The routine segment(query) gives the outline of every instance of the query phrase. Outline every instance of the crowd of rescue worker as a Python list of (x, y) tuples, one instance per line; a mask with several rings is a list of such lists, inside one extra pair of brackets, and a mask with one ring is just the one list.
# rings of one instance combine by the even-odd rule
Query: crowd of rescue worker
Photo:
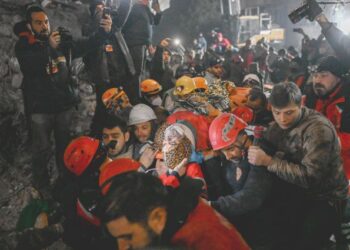
[[(173, 39), (165, 38), (156, 46), (152, 46), (152, 26), (158, 24), (162, 14), (158, 2), (148, 0), (122, 1), (118, 9), (109, 8), (104, 1), (95, 0), (90, 3), (91, 21), (83, 27), (85, 38), (76, 39), (64, 28), (52, 29), (45, 9), (33, 4), (26, 9), (25, 20), (15, 25), (14, 31), (19, 38), (15, 50), (23, 75), (23, 97), (32, 143), (32, 185), (40, 194), (41, 200), (32, 202), (22, 213), (17, 224), (18, 234), (17, 249), (43, 249), (59, 239), (73, 249), (205, 249), (312, 250), (328, 249), (335, 246), (339, 249), (348, 249), (350, 215), (347, 208), (348, 180), (350, 176), (350, 96), (347, 73), (350, 63), (349, 38), (329, 22), (315, 2), (308, 18), (316, 19), (322, 28), (322, 36), (313, 40), (300, 29), (295, 30), (303, 36), (300, 53), (295, 47), (276, 50), (262, 38), (254, 45), (249, 39), (239, 50), (222, 32), (213, 31), (207, 36), (201, 32), (194, 40), (192, 47), (187, 49), (173, 43)], [(72, 139), (69, 132), (73, 110), (79, 101), (72, 70), (73, 58), (83, 58), (96, 93), (96, 108), (89, 133)], [(51, 134), (55, 139), (55, 152), (59, 178), (51, 181), (48, 165), (52, 152)]]

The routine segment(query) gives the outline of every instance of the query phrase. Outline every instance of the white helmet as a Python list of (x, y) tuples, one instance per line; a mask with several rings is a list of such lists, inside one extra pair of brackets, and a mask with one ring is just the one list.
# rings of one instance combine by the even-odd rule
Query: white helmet
[(260, 84), (261, 84), (260, 78), (255, 74), (248, 74), (246, 75), (245, 75), (243, 80), (242, 82), (248, 81), (249, 80), (253, 80)]
[(138, 124), (149, 121), (157, 119), (157, 118), (152, 108), (144, 104), (137, 104), (132, 108), (130, 113), (129, 116), (128, 124), (129, 126)]

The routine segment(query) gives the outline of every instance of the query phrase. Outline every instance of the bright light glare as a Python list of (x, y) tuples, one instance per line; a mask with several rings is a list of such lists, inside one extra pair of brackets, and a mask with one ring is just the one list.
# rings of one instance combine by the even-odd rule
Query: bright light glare
[(181, 40), (177, 38), (175, 38), (174, 41), (174, 45), (178, 46), (179, 45), (181, 44)]
[(338, 28), (347, 34), (349, 34), (350, 32), (350, 27), (349, 25), (350, 19), (348, 15), (349, 14), (347, 10), (343, 9), (341, 9), (337, 8), (337, 9), (334, 13), (332, 20), (333, 21), (335, 22)]

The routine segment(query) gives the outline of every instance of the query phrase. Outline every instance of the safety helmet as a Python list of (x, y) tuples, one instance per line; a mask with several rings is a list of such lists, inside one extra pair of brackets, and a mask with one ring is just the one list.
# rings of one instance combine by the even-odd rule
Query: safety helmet
[(256, 86), (257, 87), (261, 87), (261, 81), (259, 77), (255, 74), (247, 74), (243, 79), (242, 83), (243, 85), (248, 87), (252, 87)]
[(196, 88), (196, 86), (194, 81), (191, 77), (185, 76), (183, 76), (177, 80), (175, 86), (174, 95), (179, 96), (183, 96), (192, 93)]
[(157, 119), (156, 115), (152, 108), (144, 104), (136, 104), (131, 110), (131, 111), (129, 115), (128, 125), (130, 126)]
[(208, 85), (207, 80), (203, 77), (194, 77), (193, 79), (196, 87), (196, 91), (201, 92), (207, 93), (208, 91)]
[(224, 113), (214, 119), (210, 126), (209, 131), (209, 138), (212, 146), (214, 150), (220, 150), (229, 146), (235, 142), (239, 133), (247, 127), (247, 124), (242, 120), (236, 116), (228, 113)]
[(156, 81), (152, 79), (147, 79), (143, 81), (142, 81), (140, 85), (140, 87), (142, 94), (151, 95), (159, 93), (162, 89), (162, 86)]
[(248, 96), (251, 90), (251, 88), (240, 87), (236, 87), (235, 89), (231, 91), (230, 96), (231, 97), (229, 97), (233, 105), (236, 107), (244, 106), (248, 99)]
[(76, 175), (79, 176), (85, 171), (94, 158), (100, 144), (99, 140), (86, 136), (81, 136), (81, 137), (74, 139), (68, 146), (65, 151), (64, 156), (64, 162), (66, 167), (72, 172)]
[(124, 173), (133, 171), (137, 171), (141, 165), (139, 162), (129, 158), (121, 158), (114, 160), (105, 165), (105, 166), (101, 171), (100, 175), (99, 176), (99, 185), (101, 189), (101, 193), (105, 195), (108, 191), (111, 184), (109, 181), (112, 178), (116, 176)]
[(116, 109), (125, 107), (129, 105), (130, 105), (129, 99), (125, 92), (120, 88), (111, 88), (109, 89), (103, 93), (102, 97), (102, 101), (108, 110), (109, 109)]
[(232, 111), (233, 114), (240, 118), (244, 121), (249, 124), (254, 120), (254, 113), (252, 109), (246, 106), (241, 106), (239, 107), (238, 107)]

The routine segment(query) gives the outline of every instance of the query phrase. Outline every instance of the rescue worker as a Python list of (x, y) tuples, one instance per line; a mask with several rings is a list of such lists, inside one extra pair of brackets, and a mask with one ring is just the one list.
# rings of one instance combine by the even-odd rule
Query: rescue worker
[(214, 119), (210, 126), (209, 135), (213, 149), (219, 151), (225, 156), (226, 160), (222, 164), (226, 171), (226, 180), (229, 185), (229, 192), (225, 195), (220, 197), (216, 200), (210, 202), (210, 205), (227, 218), (236, 226), (250, 245), (254, 248), (272, 246), (273, 244), (273, 234), (269, 230), (273, 220), (262, 209), (271, 193), (272, 183), (272, 176), (266, 169), (252, 165), (248, 162), (247, 155), (248, 149), (253, 143), (253, 136), (249, 136), (245, 130), (248, 126), (243, 120), (232, 114), (224, 113)]
[(106, 151), (101, 142), (97, 139), (85, 136), (81, 136), (73, 140), (66, 149), (64, 155), (64, 161), (67, 169), (74, 174), (75, 179), (68, 182), (64, 180), (56, 186), (56, 199), (61, 203), (64, 217), (62, 225), (64, 230), (62, 238), (65, 243), (74, 249), (97, 249), (101, 247), (105, 249), (111, 249), (111, 241), (103, 233), (100, 226), (100, 219), (96, 208), (101, 196), (98, 182), (100, 171), (104, 165), (110, 161), (106, 156)]
[[(176, 102), (177, 102), (177, 98), (174, 94), (174, 85), (172, 88), (167, 91), (163, 94), (163, 102), (162, 106), (170, 113), (174, 112), (175, 109), (179, 107)], [(183, 76), (193, 77), (195, 73), (194, 69), (193, 68), (189, 66), (184, 64), (185, 65), (180, 65), (176, 70), (175, 77), (176, 81), (180, 79)]]
[(128, 126), (131, 127), (132, 134), (135, 138), (135, 142), (132, 143), (133, 150), (132, 157), (135, 160), (140, 160), (141, 154), (144, 152), (152, 151), (149, 153), (156, 151), (152, 147), (157, 127), (156, 119), (157, 119), (156, 115), (152, 109), (148, 106), (144, 104), (136, 104), (132, 109), (129, 116)]
[(197, 152), (203, 155), (202, 171), (203, 171), (208, 188), (208, 194), (210, 199), (215, 199), (224, 192), (224, 186), (222, 181), (223, 177), (223, 172), (219, 165), (220, 160), (215, 152), (211, 149), (208, 132), (210, 123), (215, 117), (221, 113), (219, 110), (214, 108), (207, 100), (207, 96), (198, 93), (196, 85), (193, 79), (183, 75), (176, 83), (176, 86), (174, 91), (174, 95), (178, 96), (178, 100), (179, 106), (182, 106), (167, 118), (167, 123), (172, 124), (180, 121), (184, 121), (192, 126), (196, 132), (196, 152)]
[(329, 119), (335, 127), (341, 143), (341, 153), (343, 161), (343, 166), (349, 180), (350, 177), (350, 96), (349, 87), (347, 87), (347, 82), (343, 75), (347, 72), (344, 67), (337, 58), (331, 56), (322, 59), (312, 77), (312, 89), (306, 92), (306, 98), (305, 105), (321, 113)]
[(162, 99), (160, 94), (162, 90), (162, 86), (156, 81), (152, 79), (145, 79), (145, 80), (141, 82), (140, 87), (141, 95), (144, 103), (150, 106), (154, 107), (158, 107), (162, 105)]
[[(250, 164), (262, 166), (285, 182), (292, 184), (291, 192), (298, 192), (297, 200), (293, 201), (291, 194), (285, 193), (291, 201), (290, 206), (289, 222), (286, 224), (290, 231), (291, 235), (295, 234), (295, 238), (290, 239), (289, 245), (290, 249), (321, 249), (328, 243), (329, 237), (339, 229), (348, 190), (348, 183), (343, 169), (338, 138), (335, 128), (329, 120), (319, 113), (301, 106), (302, 95), (297, 85), (293, 83), (281, 83), (274, 86), (270, 97), (270, 101), (275, 122), (268, 129), (264, 137), (275, 150), (276, 154), (269, 154), (257, 146), (250, 146), (248, 153), (248, 159)], [(296, 211), (298, 215), (292, 217)]]
[(102, 126), (102, 141), (108, 148), (107, 156), (113, 160), (117, 158), (132, 158), (132, 146), (130, 146), (130, 133), (127, 126), (126, 122), (117, 117), (113, 116), (109, 116), (103, 121)]
[(215, 249), (233, 249), (240, 250), (249, 248), (235, 228), (226, 221), (209, 206), (199, 199), (200, 187), (197, 186), (195, 180), (185, 178), (177, 189), (169, 188), (164, 187), (159, 179), (153, 176), (135, 172), (134, 170), (125, 170), (106, 181), (111, 183), (109, 190), (102, 203), (103, 219), (108, 231), (117, 241), (118, 249), (142, 248), (167, 246), (182, 247), (198, 250)]
[[(142, 151), (136, 151), (135, 145), (131, 141), (131, 135), (126, 122), (117, 117), (113, 116), (109, 116), (103, 121), (102, 128), (102, 140), (103, 144), (107, 147), (107, 156), (112, 160), (123, 158), (127, 158), (137, 160), (142, 164), (144, 171), (151, 167), (154, 160), (157, 152), (150, 148), (148, 149), (146, 148)], [(141, 140), (145, 138), (144, 136), (140, 136)]]
[[(127, 122), (128, 117), (132, 107), (128, 97), (122, 88), (110, 88), (103, 93), (102, 98), (102, 102), (104, 105), (108, 114), (115, 116)], [(102, 130), (101, 126), (100, 121), (98, 125)], [(106, 117), (107, 116), (102, 117), (105, 119)]]

